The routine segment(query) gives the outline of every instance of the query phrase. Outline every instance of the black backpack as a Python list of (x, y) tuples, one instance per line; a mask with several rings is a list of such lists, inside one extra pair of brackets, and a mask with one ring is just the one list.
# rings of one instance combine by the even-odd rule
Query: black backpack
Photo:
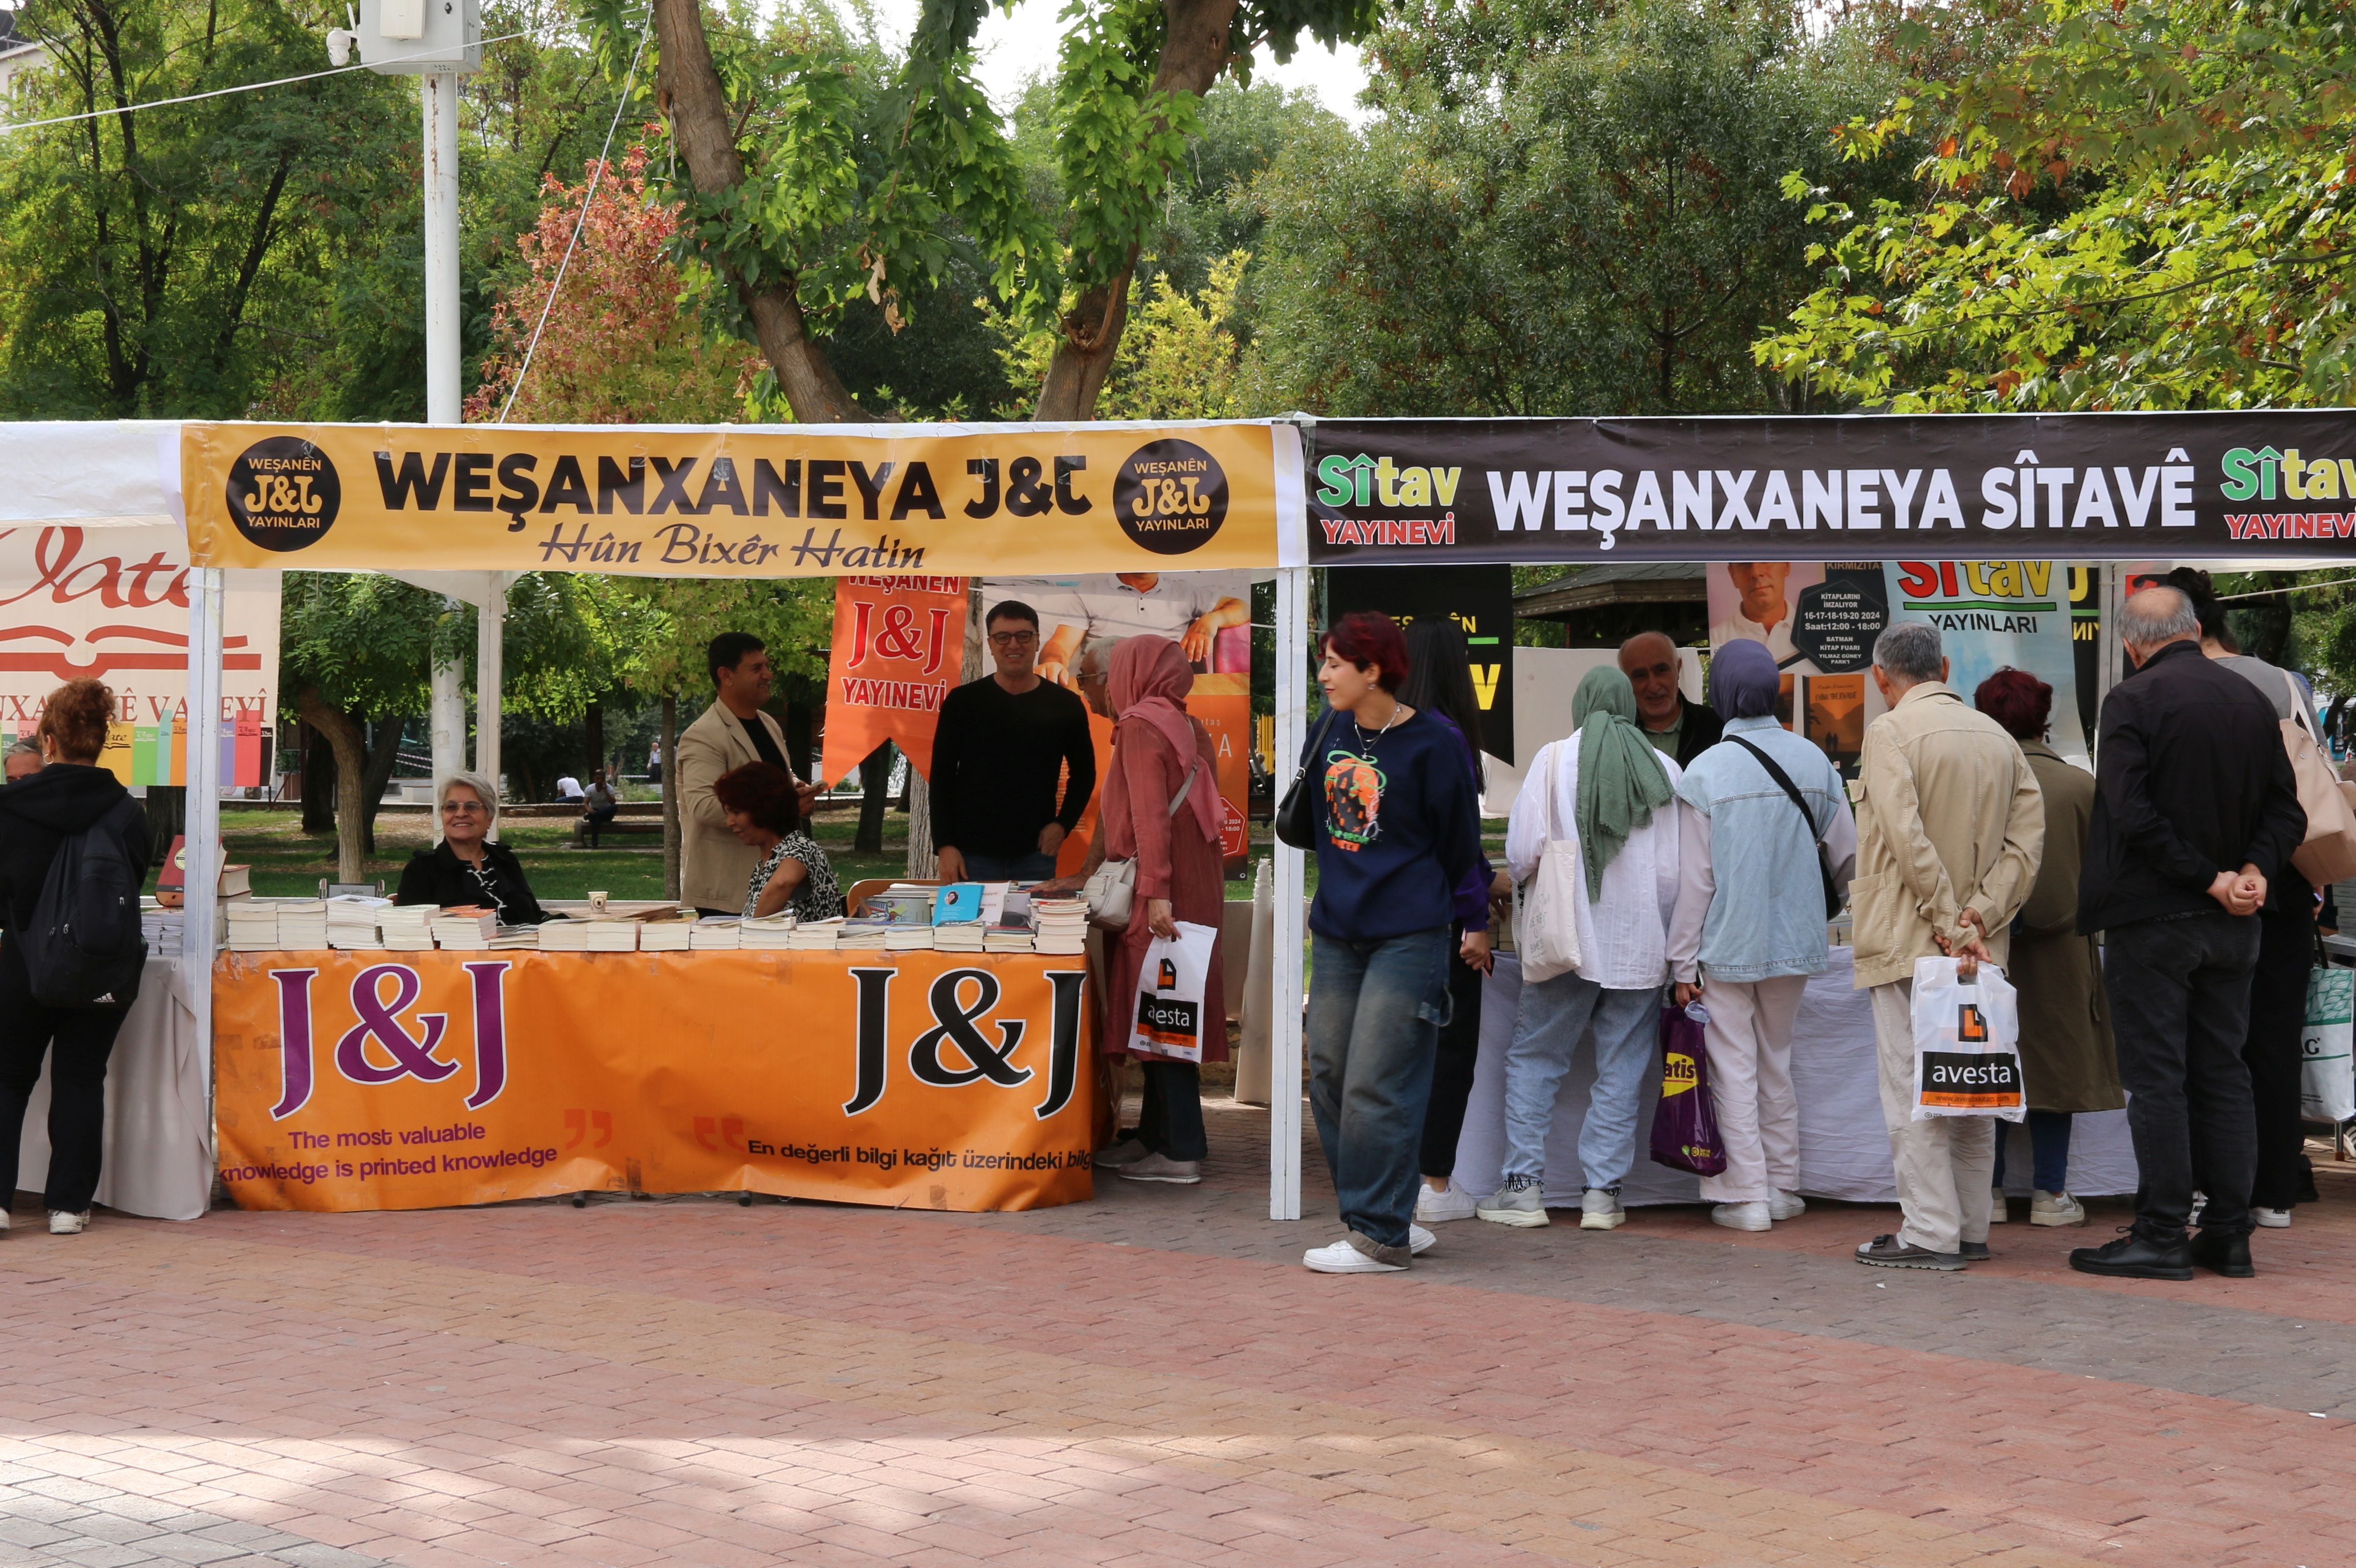
[(127, 795), (88, 829), (62, 839), (54, 856), (28, 928), (11, 936), (20, 938), (35, 1000), (48, 1007), (126, 1006), (135, 997), (147, 949), (142, 930), (140, 894), (146, 868), (134, 864), (127, 847), (130, 831), (143, 808)]

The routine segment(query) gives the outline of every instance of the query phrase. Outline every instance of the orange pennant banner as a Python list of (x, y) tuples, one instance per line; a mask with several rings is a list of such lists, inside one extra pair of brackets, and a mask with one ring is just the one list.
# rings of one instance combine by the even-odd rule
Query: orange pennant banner
[(895, 741), (918, 773), (929, 777), (934, 738), (942, 700), (960, 678), (968, 615), (965, 578), (855, 576), (837, 579), (821, 777), (830, 784), (846, 778), (884, 741)]
[(1090, 1198), (1089, 1035), (1083, 961), (1041, 955), (756, 952), (605, 954), (332, 952), (223, 955), (215, 972), (215, 1068), (220, 1177), (242, 1208), (362, 1211), (459, 1206), (594, 1190), (732, 1191), (964, 1211), (1043, 1207)]

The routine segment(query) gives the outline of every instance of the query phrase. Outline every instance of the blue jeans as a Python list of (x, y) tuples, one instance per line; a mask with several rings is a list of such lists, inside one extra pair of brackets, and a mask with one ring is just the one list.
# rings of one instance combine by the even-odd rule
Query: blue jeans
[[(2031, 1109), (2025, 1115), (2031, 1144), (2033, 1161), (2033, 1190), (2058, 1194), (2065, 1191), (2072, 1122), (2072, 1114)], [(1998, 1125), (1992, 1182), (1997, 1190), (2003, 1190), (2008, 1128)]]
[(995, 856), (969, 853), (964, 856), (967, 880), (976, 881), (1018, 881), (1032, 882), (1051, 880), (1055, 876), (1055, 856), (1034, 850), (1020, 856)]
[(1616, 1189), (1633, 1163), (1639, 1109), (1646, 1073), (1656, 1061), (1662, 990), (1607, 989), (1572, 972), (1523, 986), (1512, 1040), (1505, 1059), (1505, 1099), (1507, 1153), (1503, 1173), (1507, 1177), (1540, 1178), (1559, 1088), (1579, 1046), (1591, 1038), (1597, 1075), (1579, 1140), (1579, 1158), (1584, 1187)]
[(1306, 1019), (1312, 1111), (1344, 1224), (1381, 1249), (1396, 1249), (1404, 1263), (1419, 1180), (1419, 1155), (1440, 1029), (1447, 1020), (1449, 927), (1442, 925), (1398, 937), (1361, 944), (1312, 935), (1313, 972)]

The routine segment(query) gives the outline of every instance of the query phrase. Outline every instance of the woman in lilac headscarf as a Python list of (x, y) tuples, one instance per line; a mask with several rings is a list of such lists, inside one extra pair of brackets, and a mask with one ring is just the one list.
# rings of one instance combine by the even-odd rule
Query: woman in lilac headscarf
[[(1704, 1032), (1713, 1104), (1729, 1167), (1700, 1185), (1715, 1222), (1741, 1231), (1760, 1231), (1804, 1212), (1798, 1182), (1797, 1108), (1790, 1076), (1791, 1037), (1806, 977), (1829, 966), (1827, 923), (1819, 855), (1845, 890), (1855, 862), (1856, 829), (1846, 789), (1828, 758), (1813, 742), (1781, 727), (1775, 716), (1783, 677), (1764, 644), (1735, 639), (1714, 653), (1709, 677), (1711, 706), (1726, 719), (1723, 739), (1694, 760), (1676, 789), (1688, 806), (1679, 859), (1682, 888), (1668, 944), (1678, 1004), (1701, 1000), (1708, 1015)], [(1772, 770), (1780, 770), (1806, 802), (1806, 819)]]

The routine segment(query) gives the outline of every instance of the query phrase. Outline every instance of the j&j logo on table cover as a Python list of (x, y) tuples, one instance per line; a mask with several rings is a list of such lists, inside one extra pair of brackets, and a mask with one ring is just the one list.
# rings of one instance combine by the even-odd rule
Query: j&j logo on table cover
[[(929, 987), (926, 1002), (933, 1023), (910, 1044), (905, 1056), (906, 1072), (919, 1083), (937, 1088), (956, 1088), (984, 1082), (1001, 1088), (1019, 1088), (1035, 1077), (1034, 1069), (1012, 1061), (1026, 1033), (1023, 1019), (987, 1019), (1002, 994), (997, 976), (984, 968), (958, 968), (940, 974)], [(890, 994), (899, 971), (884, 967), (853, 967), (850, 972), (857, 985), (856, 1077), (853, 1096), (841, 1106), (845, 1115), (857, 1115), (879, 1104), (888, 1088), (890, 1048)], [(1053, 996), (1046, 1089), (1033, 1114), (1036, 1120), (1049, 1120), (1070, 1102), (1076, 1083), (1085, 971), (1048, 971)], [(994, 1021), (1000, 1039), (993, 1045), (982, 1027)], [(974, 998), (969, 1006), (963, 998), (969, 986)]]
[(1156, 554), (1177, 555), (1190, 552), (1209, 542), (1222, 526), (1228, 505), (1228, 486), (1220, 464), (1204, 448), (1183, 440), (1169, 439), (1148, 443), (1132, 453), (1117, 470), (1113, 496), (1115, 515), (1129, 539)]
[[(417, 1002), (423, 988), (417, 971), (404, 965), (383, 964), (364, 970), (351, 981), (348, 1003), (358, 1021), (337, 1040), (331, 1054), (336, 1070), (352, 1083), (376, 1086), (411, 1076), (435, 1083), (460, 1071), (460, 1063), (436, 1057), (448, 1031), (448, 1014), (418, 1013), (414, 1036), (401, 1016)], [(278, 990), (283, 1090), (272, 1119), (281, 1120), (301, 1109), (311, 1097), (314, 1082), (315, 1035), (312, 989), (316, 968), (272, 970)], [(477, 1072), (474, 1089), (464, 1104), (476, 1111), (496, 1101), (507, 1084), (507, 1052), (504, 993), (510, 961), (480, 961), (462, 965), (471, 980)]]
[(340, 482), (330, 458), (309, 441), (291, 436), (275, 436), (253, 443), (230, 464), (225, 488), (230, 518), (241, 535), (257, 547), (277, 552), (298, 551), (318, 542), (334, 524), (340, 504)]

